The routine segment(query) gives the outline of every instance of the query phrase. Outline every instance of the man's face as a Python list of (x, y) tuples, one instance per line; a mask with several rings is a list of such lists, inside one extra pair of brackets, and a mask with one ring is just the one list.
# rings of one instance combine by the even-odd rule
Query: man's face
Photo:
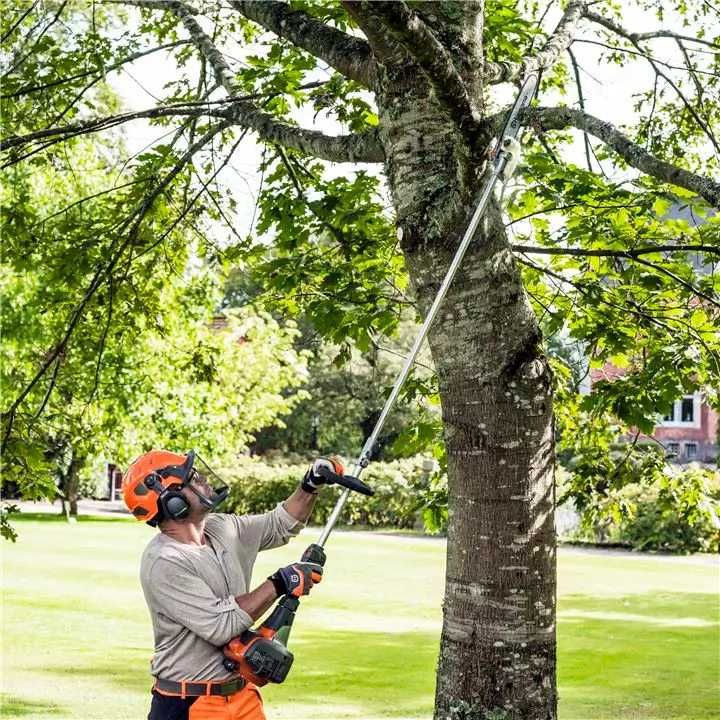
[[(208, 481), (207, 477), (193, 468), (190, 473), (189, 482), (196, 492), (209, 499), (213, 496), (214, 492)], [(195, 515), (202, 515), (207, 514), (211, 509), (204, 505), (193, 491), (186, 487), (183, 489), (183, 493), (188, 500), (191, 509), (191, 513)]]
[(209, 483), (208, 477), (195, 469), (192, 469), (190, 475), (190, 483), (200, 492), (207, 497), (211, 497), (213, 490)]

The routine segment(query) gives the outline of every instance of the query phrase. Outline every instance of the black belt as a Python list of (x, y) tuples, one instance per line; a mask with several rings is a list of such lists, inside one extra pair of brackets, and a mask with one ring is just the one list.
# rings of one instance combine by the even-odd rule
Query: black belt
[(210, 695), (215, 695), (226, 696), (231, 695), (240, 690), (246, 685), (246, 681), (240, 677), (222, 682), (217, 682), (213, 681), (205, 682), (196, 682), (186, 681), (178, 682), (157, 678), (153, 688), (162, 693), (166, 693), (183, 697), (190, 697)]

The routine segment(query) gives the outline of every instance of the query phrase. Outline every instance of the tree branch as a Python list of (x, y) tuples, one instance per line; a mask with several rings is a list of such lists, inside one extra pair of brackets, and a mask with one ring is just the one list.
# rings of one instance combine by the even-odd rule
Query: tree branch
[(29, 14), (34, 10), (37, 5), (39, 0), (34, 0), (34, 2), (30, 5), (27, 8), (20, 16), (8, 29), (0, 38), (0, 43), (4, 43), (14, 32), (22, 23)]
[(639, 257), (634, 257), (634, 261), (651, 268), (669, 277), (677, 283), (688, 290), (695, 295), (705, 300), (720, 309), (720, 302), (680, 276), (664, 267), (650, 262)]
[(102, 76), (127, 64), (131, 63), (140, 58), (159, 51), (166, 50), (188, 44), (191, 41), (183, 40), (179, 40), (134, 53), (118, 61), (112, 65), (94, 70), (84, 72), (58, 79), (54, 81), (38, 85), (26, 85), (12, 93), (0, 95), (0, 99), (9, 99), (41, 91), (53, 87), (71, 82), (74, 80), (89, 76)]
[(523, 114), (527, 122), (537, 124), (541, 130), (561, 129), (571, 126), (587, 132), (601, 140), (609, 146), (631, 166), (661, 181), (680, 186), (701, 196), (714, 208), (720, 208), (720, 183), (670, 164), (652, 155), (640, 146), (634, 143), (612, 125), (580, 110), (567, 107), (541, 107), (527, 109)]
[[(378, 163), (384, 161), (384, 150), (376, 130), (355, 134), (332, 136), (316, 131), (295, 126), (280, 121), (251, 102), (241, 98), (236, 98), (212, 103), (186, 103), (93, 119), (57, 128), (49, 128), (25, 135), (10, 137), (0, 143), (0, 151), (24, 146), (37, 140), (52, 138), (58, 138), (55, 143), (79, 135), (101, 131), (132, 120), (175, 116), (196, 117), (214, 117), (232, 121), (236, 124), (254, 131), (263, 140), (279, 144), (331, 162), (355, 162)], [(12, 158), (3, 167), (15, 163), (19, 158)]]
[(687, 64), (685, 66), (675, 65), (668, 62), (646, 52), (641, 50), (635, 50), (616, 44), (611, 44), (604, 42), (582, 38), (576, 38), (572, 44), (585, 44), (597, 46), (636, 57), (640, 57), (671, 70), (677, 70), (691, 74), (693, 72), (713, 78), (719, 78), (720, 74), (709, 71), (692, 68)]
[[(607, 299), (604, 294), (598, 294), (587, 290), (582, 283), (574, 281), (553, 271), (549, 268), (533, 263), (526, 258), (518, 257), (515, 259), (522, 264), (574, 288), (581, 295), (589, 300), (589, 304), (596, 304), (598, 301), (610, 307), (627, 313), (628, 312), (649, 323), (663, 328), (671, 333), (674, 332), (673, 328), (669, 325), (651, 314), (640, 309), (636, 306), (629, 304), (619, 305)], [(675, 317), (669, 317), (668, 320), (675, 320)]]
[(178, 17), (189, 33), (193, 42), (212, 67), (217, 83), (222, 86), (231, 97), (235, 96), (238, 90), (233, 73), (223, 55), (214, 44), (211, 38), (207, 35), (194, 17), (198, 12), (195, 8), (179, 0), (106, 0), (110, 2), (161, 10), (170, 11)]
[[(384, 156), (377, 132), (373, 131), (355, 135), (331, 136), (315, 131), (296, 127), (280, 121), (248, 101), (238, 101), (225, 111), (214, 114), (219, 117), (225, 117), (253, 130), (263, 139), (333, 162), (383, 162)], [(169, 10), (180, 18), (197, 46), (213, 69), (216, 78), (232, 98), (236, 95), (237, 87), (233, 74), (224, 57), (194, 18), (195, 9), (178, 0), (108, 0), (144, 7)]]
[[(149, 245), (144, 248), (133, 257), (129, 257), (125, 264), (123, 280), (127, 278), (132, 263), (139, 258), (148, 254), (161, 244), (186, 217), (197, 202), (204, 194), (211, 198), (220, 211), (220, 206), (212, 195), (209, 186), (217, 177), (220, 172), (226, 167), (240, 143), (244, 140), (248, 130), (246, 129), (240, 135), (230, 150), (222, 164), (214, 169), (213, 173), (207, 180), (203, 180), (196, 171), (201, 187), (189, 201), (185, 201), (184, 205), (172, 223), (164, 230), (162, 234)], [(201, 238), (207, 242), (207, 238), (196, 230)], [(227, 221), (223, 211), (222, 216)]]
[[(20, 67), (25, 60), (33, 53), (33, 51), (43, 37), (58, 21), (67, 4), (67, 0), (63, 0), (60, 4), (53, 17), (36, 38), (28, 50), (18, 58), (17, 56), (12, 58), (12, 65), (2, 73), (2, 78), (7, 77)], [(17, 54), (22, 53), (25, 47), (21, 47)], [(26, 39), (29, 39), (34, 29), (32, 29)]]
[(667, 30), (660, 30), (642, 33), (634, 33), (627, 30), (620, 25), (611, 20), (591, 11), (586, 11), (585, 16), (590, 20), (604, 27), (614, 33), (624, 37), (634, 43), (657, 38), (673, 38), (679, 40), (683, 40), (690, 41), (705, 45), (716, 50), (720, 50), (720, 45), (700, 38), (680, 34)]
[(709, 245), (690, 245), (684, 244), (636, 247), (628, 250), (594, 249), (555, 247), (545, 247), (532, 245), (510, 244), (512, 251), (533, 254), (563, 255), (597, 257), (613, 257), (633, 259), (642, 255), (663, 252), (700, 252), (717, 255), (720, 259), (720, 247)]
[(136, 119), (149, 119), (173, 116), (192, 116), (213, 115), (213, 110), (204, 102), (200, 108), (195, 103), (183, 104), (164, 107), (157, 107), (142, 111), (131, 112), (110, 116), (90, 119), (82, 122), (56, 127), (48, 128), (23, 135), (9, 137), (0, 141), (0, 151), (5, 151), (17, 147), (21, 147), (38, 140), (60, 136), (62, 140), (78, 135), (101, 131)]
[(453, 62), (452, 57), (425, 22), (403, 2), (397, 0), (385, 1), (376, 0), (367, 5), (368, 11), (381, 21), (396, 40), (409, 54), (429, 80), (439, 100), (450, 112), (457, 125), (464, 130), (476, 125), (471, 101), (466, 86)]
[[(578, 64), (571, 48), (568, 47), (567, 52), (569, 56), (573, 70), (578, 94), (578, 103), (580, 108), (584, 113), (585, 109), (585, 104), (583, 91)], [(587, 132), (583, 132), (583, 136), (587, 165), (589, 171), (592, 172), (593, 170), (591, 158), (590, 143)]]
[(695, 295), (720, 308), (720, 302), (697, 287), (666, 268), (643, 259), (639, 256), (661, 252), (680, 252), (689, 251), (704, 252), (720, 256), (720, 248), (712, 246), (698, 245), (678, 245), (652, 246), (636, 248), (624, 251), (605, 249), (593, 249), (553, 247), (545, 247), (510, 244), (512, 251), (528, 254), (564, 255), (590, 257), (606, 257), (625, 258), (644, 265), (666, 275)]
[(375, 63), (370, 46), (365, 40), (351, 36), (316, 19), (303, 11), (293, 10), (285, 3), (274, 0), (232, 0), (230, 5), (244, 16), (281, 38), (286, 38), (299, 47), (325, 62), (346, 77), (370, 88), (375, 84)]
[(529, 71), (542, 70), (552, 66), (563, 51), (567, 49), (573, 41), (574, 33), (580, 20), (586, 13), (587, 3), (583, 0), (576, 0), (569, 4), (565, 10), (561, 19), (541, 50), (536, 55), (524, 57), (520, 62), (485, 63), (484, 72), (484, 82), (493, 84), (512, 81), (524, 77)]
[(240, 125), (249, 128), (257, 133), (260, 138), (331, 162), (366, 162), (371, 163), (384, 161), (384, 150), (377, 129), (362, 133), (334, 136), (326, 135), (320, 132), (291, 125), (278, 120), (270, 114), (259, 109), (252, 103), (240, 101), (216, 114), (232, 119)]
[[(713, 145), (716, 151), (720, 153), (720, 144), (708, 123), (699, 114), (673, 79), (659, 69), (657, 61), (647, 53), (643, 49), (639, 42), (637, 34), (630, 33), (621, 26), (590, 11), (587, 15), (588, 19), (597, 23), (614, 33), (629, 40), (636, 49), (649, 63), (657, 75), (663, 78), (681, 100), (688, 111), (703, 130)], [(645, 35), (653, 36), (653, 33), (646, 34)], [(682, 38), (687, 36), (677, 36)]]

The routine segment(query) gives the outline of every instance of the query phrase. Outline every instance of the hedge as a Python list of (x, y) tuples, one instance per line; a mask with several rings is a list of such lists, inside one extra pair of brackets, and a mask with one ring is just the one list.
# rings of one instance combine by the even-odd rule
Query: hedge
[[(341, 525), (378, 527), (413, 528), (416, 524), (423, 505), (423, 493), (428, 484), (427, 473), (422, 470), (423, 457), (418, 456), (385, 463), (371, 463), (361, 477), (376, 493), (371, 497), (351, 493), (339, 521)], [(229, 496), (224, 506), (231, 512), (242, 514), (262, 513), (284, 500), (296, 489), (309, 463), (288, 465), (269, 465), (250, 457), (244, 457), (232, 468), (224, 468), (221, 474), (230, 484)], [(337, 486), (320, 491), (313, 515), (313, 522), (324, 524), (333, 508), (340, 492)]]
[[(607, 523), (604, 528), (608, 541), (627, 545), (635, 549), (671, 552), (717, 552), (720, 535), (718, 509), (720, 490), (716, 474), (689, 469), (679, 475), (666, 477), (660, 483), (650, 484), (634, 483), (621, 491), (631, 509), (629, 513)], [(418, 456), (386, 463), (371, 463), (362, 477), (375, 491), (373, 498), (351, 493), (339, 521), (340, 525), (408, 529), (424, 525), (431, 532), (445, 532), (447, 520), (447, 487), (443, 476), (430, 479), (423, 467), (423, 457)], [(225, 506), (229, 511), (244, 514), (262, 513), (284, 500), (296, 489), (309, 463), (280, 464), (277, 458), (271, 459), (272, 465), (256, 458), (242, 457), (233, 468), (221, 471), (231, 487)], [(341, 490), (334, 487), (322, 489), (312, 518), (315, 523), (325, 524)], [(597, 541), (589, 523), (573, 539)]]
[(645, 483), (641, 481), (624, 486), (614, 497), (614, 512), (597, 512), (598, 507), (589, 507), (581, 518), (581, 526), (565, 539), (593, 543), (598, 545), (617, 544), (640, 551), (679, 553), (692, 553), (696, 552), (717, 553), (720, 549), (720, 474), (714, 471), (689, 466), (684, 468), (675, 468), (655, 482)]
[(619, 540), (627, 542), (636, 550), (649, 550), (676, 553), (692, 553), (696, 552), (717, 553), (720, 549), (720, 488), (717, 474), (690, 468), (677, 475), (667, 477), (649, 487), (636, 492), (634, 512), (628, 517), (623, 518), (618, 529)]

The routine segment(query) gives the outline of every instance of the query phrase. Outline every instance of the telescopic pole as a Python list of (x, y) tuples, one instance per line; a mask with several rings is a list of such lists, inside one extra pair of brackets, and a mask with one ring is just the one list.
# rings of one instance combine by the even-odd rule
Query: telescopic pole
[[(538, 81), (538, 75), (534, 73), (526, 78), (496, 146), (492, 165), (483, 187), (475, 211), (449, 267), (441, 286), (430, 308), (412, 347), (394, 383), (392, 390), (372, 431), (366, 440), (353, 469), (352, 476), (359, 478), (362, 472), (369, 464), (374, 445), (391, 409), (395, 402), (419, 351), (434, 320), (467, 249), (475, 234), (486, 208), (498, 178), (502, 178), (504, 183), (508, 180), (517, 162), (519, 150), (517, 139), (520, 127), (520, 114), (529, 104), (534, 96)], [(328, 518), (317, 545), (324, 546), (352, 490), (346, 488), (339, 497), (333, 510)]]

